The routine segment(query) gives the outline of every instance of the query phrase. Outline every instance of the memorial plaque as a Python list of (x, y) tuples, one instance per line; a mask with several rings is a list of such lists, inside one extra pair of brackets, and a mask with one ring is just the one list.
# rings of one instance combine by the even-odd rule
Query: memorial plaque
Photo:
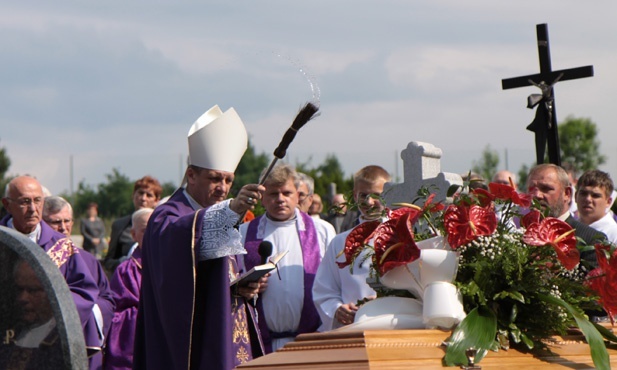
[(72, 296), (64, 278), (56, 266), (42, 248), (23, 235), (0, 225), (0, 369), (88, 369), (88, 364), (82, 326)]

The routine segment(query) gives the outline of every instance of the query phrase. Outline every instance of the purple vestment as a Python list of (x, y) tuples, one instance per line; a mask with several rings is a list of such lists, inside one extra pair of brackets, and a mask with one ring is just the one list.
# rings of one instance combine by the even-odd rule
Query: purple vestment
[[(321, 259), (317, 234), (312, 218), (304, 212), (300, 212), (303, 222), (305, 226), (305, 230), (298, 230), (300, 244), (302, 251), (304, 275), (304, 297), (300, 323), (296, 332), (287, 334), (298, 334), (316, 332), (321, 323), (320, 318), (313, 302), (312, 293), (313, 282)], [(258, 252), (259, 245), (262, 240), (257, 238), (257, 231), (260, 220), (264, 216), (260, 216), (249, 223), (244, 244), (248, 254), (244, 256), (245, 267), (248, 271), (255, 266), (261, 264), (261, 257)], [(258, 321), (264, 344), (266, 353), (272, 352), (272, 339), (273, 333), (268, 329), (265, 318)], [(265, 317), (264, 314), (261, 299), (258, 299), (257, 306), (259, 317)]]
[[(103, 320), (103, 327), (101, 327), (95, 322), (88, 322), (95, 325), (95, 329), (99, 334), (99, 338), (102, 343), (107, 336), (111, 325), (114, 312), (115, 304), (106, 274), (97, 258), (92, 254), (84, 250), (80, 250), (80, 255), (88, 267), (93, 277), (97, 283), (99, 294), (96, 302)], [(103, 363), (103, 355), (101, 343), (97, 348), (88, 348), (89, 353), (94, 353), (89, 358), (89, 370), (102, 369)]]
[(111, 286), (116, 304), (116, 308), (110, 330), (107, 338), (107, 342), (105, 352), (105, 369), (112, 369), (116, 370), (123, 369), (127, 370), (132, 369), (133, 359), (133, 348), (135, 335), (137, 314), (139, 302), (142, 272), (141, 269), (141, 248), (137, 248), (129, 259), (123, 262), (117, 267), (111, 280)]
[[(142, 257), (142, 285), (135, 340), (134, 369), (154, 370), (159, 369), (212, 369), (229, 370), (236, 366), (238, 360), (245, 361), (260, 355), (250, 313), (243, 305), (232, 304), (230, 288), (230, 258), (226, 257), (197, 262), (197, 252), (201, 243), (203, 218), (205, 210), (194, 211), (182, 189), (178, 189), (167, 202), (157, 207), (150, 218), (143, 242)], [(237, 314), (232, 319), (232, 312)]]
[[(41, 246), (56, 265), (67, 282), (78, 312), (84, 332), (85, 342), (87, 348), (100, 348), (100, 342), (95, 320), (92, 310), (94, 303), (98, 300), (99, 290), (95, 280), (87, 264), (83, 258), (80, 250), (71, 241), (62, 234), (54, 230), (48, 225), (43, 220), (40, 224), (41, 228), (41, 233), (37, 244)], [(0, 221), (0, 225), (7, 226), (11, 216), (8, 215)], [(93, 355), (96, 351), (88, 353)]]

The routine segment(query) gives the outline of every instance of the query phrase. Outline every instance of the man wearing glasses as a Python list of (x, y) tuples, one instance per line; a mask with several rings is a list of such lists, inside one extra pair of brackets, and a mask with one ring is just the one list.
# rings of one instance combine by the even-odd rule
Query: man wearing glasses
[[(100, 347), (103, 347), (107, 335), (109, 331), (115, 308), (115, 304), (109, 282), (101, 264), (94, 255), (82, 249), (79, 252), (86, 263), (94, 279), (96, 280), (99, 291), (99, 296), (93, 308), (93, 313), (96, 319), (97, 329), (100, 341)], [(72, 206), (64, 198), (57, 196), (47, 196), (44, 201), (43, 212), (43, 220), (53, 229), (63, 234), (68, 238), (70, 238), (74, 223)], [(90, 368), (98, 368), (102, 367), (103, 358), (101, 350), (89, 358)]]
[(54, 230), (42, 220), (42, 216), (44, 197), (41, 185), (37, 180), (29, 176), (20, 176), (9, 182), (5, 195), (2, 199), (2, 203), (8, 214), (0, 221), (0, 225), (11, 228), (23, 234), (43, 248), (57, 266), (64, 277), (72, 294), (84, 331), (86, 346), (89, 351), (89, 355), (99, 352), (101, 348), (96, 319), (93, 313), (93, 308), (99, 296), (98, 287), (79, 249), (64, 235)]

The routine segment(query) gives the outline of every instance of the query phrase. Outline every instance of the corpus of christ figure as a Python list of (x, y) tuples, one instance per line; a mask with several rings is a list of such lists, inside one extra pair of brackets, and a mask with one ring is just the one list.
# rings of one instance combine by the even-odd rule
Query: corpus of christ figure
[(527, 129), (535, 133), (535, 138), (537, 165), (544, 162), (545, 149), (548, 143), (548, 150), (549, 162), (561, 166), (554, 93), (553, 85), (559, 81), (571, 80), (593, 76), (593, 65), (562, 70), (552, 71), (547, 24), (536, 24), (538, 50), (540, 66), (540, 73), (536, 74), (504, 79), (502, 81), (502, 90), (534, 85), (540, 89), (542, 94), (533, 94), (528, 97), (528, 108), (531, 109), (537, 106), (536, 114), (534, 119)]

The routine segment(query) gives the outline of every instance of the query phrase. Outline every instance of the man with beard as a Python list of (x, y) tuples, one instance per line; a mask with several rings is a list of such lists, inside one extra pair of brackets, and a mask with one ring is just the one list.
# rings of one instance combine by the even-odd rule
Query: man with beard
[[(569, 206), (573, 195), (569, 180), (568, 175), (564, 169), (553, 164), (541, 164), (532, 168), (529, 173), (527, 183), (528, 193), (544, 207), (548, 210), (548, 216), (557, 218), (569, 224), (575, 231), (576, 237), (581, 239), (588, 245), (593, 245), (598, 242), (606, 242), (606, 235), (590, 227), (575, 219), (571, 214), (569, 210)], [(581, 259), (589, 262), (592, 267), (596, 267), (597, 263), (594, 249), (581, 253)]]

